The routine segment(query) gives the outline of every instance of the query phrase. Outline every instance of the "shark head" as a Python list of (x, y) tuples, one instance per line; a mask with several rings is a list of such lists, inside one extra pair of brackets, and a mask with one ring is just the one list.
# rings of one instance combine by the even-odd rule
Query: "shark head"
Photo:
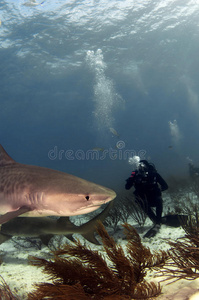
[[(44, 194), (43, 198), (44, 200), (44, 206), (46, 202), (48, 207), (48, 208), (57, 213), (57, 215), (64, 215), (71, 216), (75, 215), (86, 214), (98, 209), (102, 205), (112, 200), (116, 197), (116, 193), (112, 190), (103, 186), (88, 181), (75, 176), (64, 173), (65, 174), (59, 174), (56, 172), (48, 190), (46, 192), (43, 188)], [(55, 176), (63, 175), (58, 180), (59, 184), (56, 184), (57, 180), (55, 180)]]
[(102, 205), (114, 199), (116, 195), (114, 191), (110, 189), (94, 183), (66, 173), (42, 167), (21, 164), (14, 161), (6, 152), (0, 144), (0, 225), (11, 219), (21, 215), (30, 217), (55, 216), (71, 216), (89, 213), (97, 209)]

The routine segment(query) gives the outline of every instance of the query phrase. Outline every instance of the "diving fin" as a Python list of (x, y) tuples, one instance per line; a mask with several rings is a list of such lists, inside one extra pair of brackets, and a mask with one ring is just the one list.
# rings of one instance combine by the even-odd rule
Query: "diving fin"
[(145, 237), (149, 238), (153, 237), (159, 232), (161, 225), (160, 224), (156, 224), (149, 230), (148, 230), (144, 236), (145, 239)]
[(173, 214), (173, 215), (171, 214), (169, 215), (167, 215), (161, 218), (161, 223), (166, 225), (168, 226), (175, 227), (179, 227), (183, 224), (181, 223), (186, 223), (187, 219), (188, 219), (188, 215)]

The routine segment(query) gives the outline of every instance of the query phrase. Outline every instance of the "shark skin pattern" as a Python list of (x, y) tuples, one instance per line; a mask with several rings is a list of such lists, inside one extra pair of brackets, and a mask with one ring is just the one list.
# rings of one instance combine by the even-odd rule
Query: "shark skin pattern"
[(15, 162), (7, 153), (0, 144), (0, 225), (12, 219), (21, 215), (29, 217), (58, 216), (72, 216), (89, 213), (97, 209), (102, 205), (112, 200), (116, 197), (116, 193), (110, 189), (69, 174), (55, 170), (37, 166), (27, 165)]

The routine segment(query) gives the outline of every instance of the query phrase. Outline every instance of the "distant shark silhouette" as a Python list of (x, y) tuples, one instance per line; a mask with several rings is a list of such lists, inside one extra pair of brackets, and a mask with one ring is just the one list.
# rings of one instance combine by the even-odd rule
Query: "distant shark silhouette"
[(110, 189), (63, 172), (37, 166), (24, 165), (16, 162), (9, 156), (0, 144), (0, 225), (12, 219), (21, 215), (29, 217), (56, 216), (71, 216), (89, 213), (97, 209), (102, 205), (114, 199), (116, 195), (114, 191)]
[(55, 235), (64, 235), (71, 240), (73, 240), (72, 234), (76, 233), (80, 234), (90, 242), (98, 245), (99, 241), (95, 238), (94, 233), (96, 229), (97, 223), (99, 221), (103, 222), (107, 216), (110, 210), (113, 205), (113, 201), (111, 201), (102, 212), (86, 223), (79, 226), (74, 225), (69, 219), (69, 217), (61, 217), (57, 219), (49, 217), (37, 217), (29, 218), (25, 217), (15, 218), (1, 225), (0, 238), (0, 244), (13, 237), (11, 236), (30, 237), (38, 237), (42, 240), (43, 244), (48, 245), (49, 240)]

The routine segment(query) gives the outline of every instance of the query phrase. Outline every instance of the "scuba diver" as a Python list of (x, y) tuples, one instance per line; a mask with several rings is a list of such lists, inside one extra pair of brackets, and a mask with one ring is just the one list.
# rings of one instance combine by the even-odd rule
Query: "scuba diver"
[[(160, 228), (163, 206), (162, 193), (160, 192), (167, 190), (168, 186), (164, 179), (160, 175), (157, 171), (154, 165), (150, 163), (146, 160), (141, 160), (138, 162), (138, 166), (136, 170), (132, 172), (130, 177), (126, 181), (125, 189), (129, 190), (133, 185), (135, 189), (134, 194), (136, 203), (140, 206), (150, 219), (153, 221), (154, 225), (145, 235), (145, 237), (152, 237), (157, 233)], [(152, 207), (156, 207), (156, 214), (153, 212)]]

